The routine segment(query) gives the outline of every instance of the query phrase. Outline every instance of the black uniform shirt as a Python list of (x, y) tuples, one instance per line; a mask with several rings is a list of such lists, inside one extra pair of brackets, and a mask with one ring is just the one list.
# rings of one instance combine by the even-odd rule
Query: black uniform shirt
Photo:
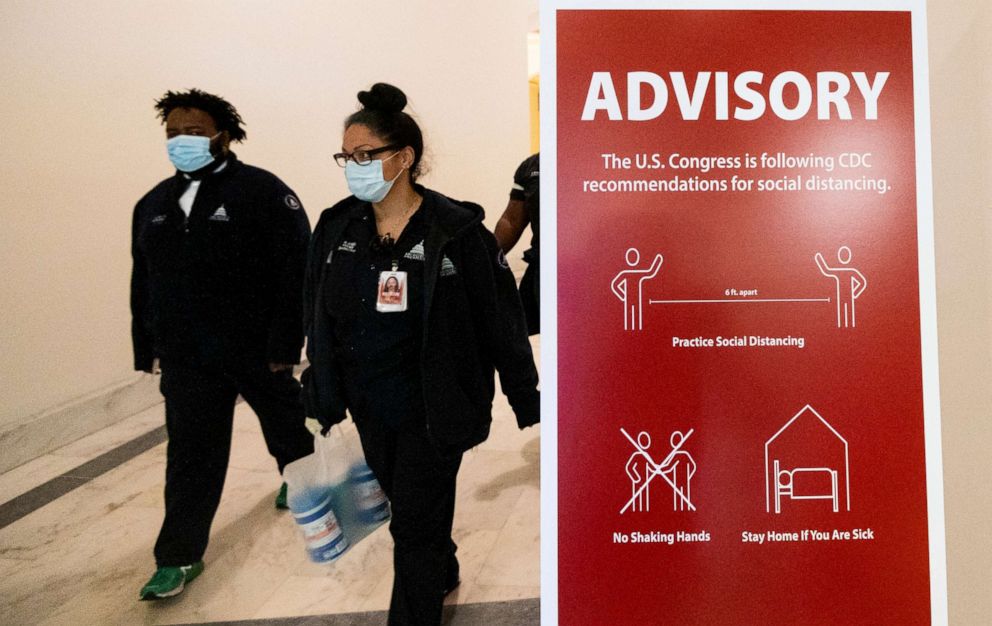
[(540, 214), (539, 153), (529, 157), (522, 162), (514, 174), (514, 184), (510, 193), (511, 199), (523, 201), (528, 217), (532, 232), (531, 249), (524, 253), (524, 258), (529, 262), (539, 261), (540, 237)]
[[(423, 396), (420, 372), (423, 312), (424, 259), (423, 242), (427, 230), (422, 211), (414, 213), (399, 239), (389, 247), (380, 246), (371, 205), (364, 203), (353, 212), (339, 244), (333, 249), (329, 271), (325, 275), (325, 306), (333, 322), (334, 350), (345, 383), (349, 406), (357, 419), (375, 419), (389, 425), (396, 425), (407, 420), (424, 418)], [(376, 308), (380, 273), (396, 269), (407, 273), (407, 310), (400, 312), (379, 312)]]

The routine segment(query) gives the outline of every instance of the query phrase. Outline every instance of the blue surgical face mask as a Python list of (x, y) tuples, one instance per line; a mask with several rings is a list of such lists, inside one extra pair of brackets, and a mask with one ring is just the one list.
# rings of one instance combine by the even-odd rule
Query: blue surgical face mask
[(391, 180), (385, 180), (383, 174), (383, 162), (392, 158), (400, 153), (397, 152), (383, 160), (372, 160), (368, 165), (361, 165), (349, 160), (345, 168), (345, 175), (349, 189), (358, 199), (374, 203), (378, 203), (384, 199), (397, 179), (402, 174), (402, 170)]
[(186, 135), (178, 135), (167, 140), (167, 148), (169, 159), (177, 169), (183, 172), (192, 172), (202, 169), (214, 161), (214, 157), (210, 150), (210, 143), (212, 138), (204, 136)]

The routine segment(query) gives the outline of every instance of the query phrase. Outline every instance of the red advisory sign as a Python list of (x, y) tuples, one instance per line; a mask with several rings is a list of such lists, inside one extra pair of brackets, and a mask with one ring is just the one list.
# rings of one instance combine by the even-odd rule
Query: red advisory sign
[(922, 624), (946, 620), (939, 479), (933, 363), (930, 203), (920, 161), (920, 75), (914, 56), (914, 27), (920, 11), (570, 9), (552, 5), (553, 76), (541, 76), (554, 101), (542, 163), (553, 173), (555, 268), (543, 285), (555, 288), (557, 405), (554, 564), (545, 597), (561, 624)]

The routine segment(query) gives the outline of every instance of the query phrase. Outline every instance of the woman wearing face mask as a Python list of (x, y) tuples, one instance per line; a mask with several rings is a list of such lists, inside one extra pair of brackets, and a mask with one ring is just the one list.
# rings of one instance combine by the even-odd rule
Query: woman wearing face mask
[[(357, 95), (363, 107), (345, 120), (341, 152), (335, 155), (353, 194), (322, 213), (311, 243), (305, 289), (305, 319), (310, 366), (303, 376), (307, 412), (326, 428), (345, 419), (347, 409), (356, 423), (367, 460), (392, 504), (390, 531), (394, 540), (394, 583), (388, 624), (440, 624), (443, 597), (459, 583), (459, 568), (451, 535), (457, 473), (463, 452), (488, 438), (496, 369), (521, 429), (539, 422), (537, 377), (515, 281), (490, 232), (482, 225), (483, 209), (476, 204), (453, 200), (419, 184), (424, 142), (418, 124), (404, 111), (406, 96), (397, 87), (380, 83)], [(389, 279), (395, 279), (404, 295), (401, 305), (384, 303), (379, 296)]]

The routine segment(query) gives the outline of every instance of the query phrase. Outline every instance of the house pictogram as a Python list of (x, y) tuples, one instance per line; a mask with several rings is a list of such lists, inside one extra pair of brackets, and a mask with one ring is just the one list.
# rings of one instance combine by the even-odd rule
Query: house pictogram
[(766, 512), (782, 513), (783, 506), (793, 506), (790, 501), (803, 500), (828, 500), (832, 511), (836, 513), (842, 508), (850, 512), (850, 489), (848, 441), (815, 410), (808, 403), (765, 443)]

